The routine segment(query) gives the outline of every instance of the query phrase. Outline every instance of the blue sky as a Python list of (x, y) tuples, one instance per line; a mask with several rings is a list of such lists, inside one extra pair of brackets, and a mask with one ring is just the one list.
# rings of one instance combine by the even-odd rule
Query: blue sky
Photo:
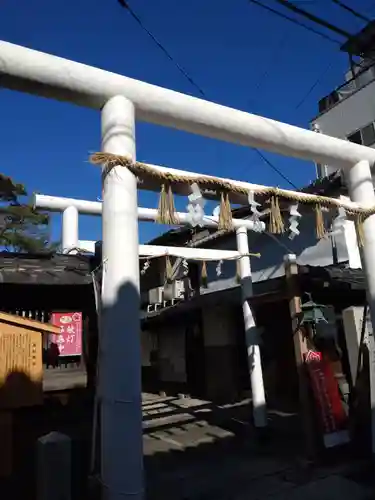
[[(307, 128), (317, 111), (317, 101), (342, 82), (348, 60), (336, 46), (244, 0), (223, 1), (131, 0), (131, 4), (146, 25), (161, 41), (204, 90), (210, 99), (219, 103)], [(58, 3), (47, 0), (1, 0), (0, 5), (0, 39), (96, 66), (131, 77), (194, 95), (196, 91), (146, 35), (116, 0), (80, 0)], [(27, 187), (30, 192), (95, 200), (101, 192), (99, 170), (87, 163), (88, 153), (100, 149), (100, 113), (95, 111), (2, 89), (0, 93), (2, 171)], [(253, 150), (143, 123), (137, 123), (137, 158), (142, 161), (259, 183), (287, 187), (287, 183), (270, 169)], [(326, 0), (299, 0), (299, 5), (353, 33), (363, 26), (360, 21)], [(308, 183), (315, 177), (314, 165), (266, 153), (268, 158), (298, 186)], [(100, 219), (80, 216), (80, 239), (100, 239)], [(140, 229), (140, 238), (143, 243), (161, 232), (160, 225), (142, 223)], [(353, 7), (370, 15), (375, 13), (375, 3), (370, 0), (345, 0)], [(139, 205), (157, 207), (157, 194), (140, 192)], [(299, 108), (299, 103), (330, 62), (330, 67), (311, 94)], [(60, 217), (54, 216), (53, 236), (59, 239)], [(274, 0), (261, 0), (271, 6), (283, 10)], [(180, 199), (176, 206), (183, 208), (187, 200)]]

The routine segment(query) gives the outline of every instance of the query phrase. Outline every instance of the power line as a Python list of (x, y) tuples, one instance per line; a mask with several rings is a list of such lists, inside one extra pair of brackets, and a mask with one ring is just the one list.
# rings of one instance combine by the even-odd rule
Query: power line
[[(343, 43), (307, 25), (272, 8), (262, 3), (258, 0), (248, 0), (249, 2), (257, 5), (270, 12), (299, 26), (304, 28), (309, 31), (322, 37), (331, 42), (341, 46)], [(297, 105), (295, 109), (298, 109), (305, 101), (317, 85), (318, 85), (325, 74), (329, 70), (328, 66), (309, 89), (305, 96), (301, 100)], [(299, 8), (293, 5), (293, 9), (292, 10), (301, 14), (305, 16), (306, 12)], [(275, 0), (284, 5), (288, 4), (289, 7), (291, 4), (285, 0)], [(314, 19), (319, 19), (319, 25), (321, 20), (315, 16), (313, 16), (307, 12), (309, 20), (312, 16)], [(354, 66), (362, 67), (361, 64), (354, 61), (352, 61)], [(337, 29), (341, 32), (340, 28)], [(330, 25), (328, 22), (329, 26), (334, 26)], [(339, 34), (346, 33), (344, 32)]]
[(270, 73), (270, 70), (274, 68), (274, 63), (277, 62), (277, 58), (283, 50), (285, 46), (289, 36), (289, 32), (285, 31), (280, 40), (277, 44), (265, 69), (262, 74), (258, 77), (257, 82), (254, 89), (253, 88), (253, 93), (259, 90), (262, 84), (264, 84)]
[[(183, 75), (198, 91), (205, 99), (209, 99), (208, 98), (205, 92), (195, 81), (170, 54), (169, 52), (162, 43), (158, 41), (151, 31), (147, 29), (139, 17), (132, 8), (127, 1), (123, 0), (117, 0), (121, 6), (129, 12), (138, 25), (142, 28), (158, 47), (177, 68)], [(271, 168), (281, 177), (293, 187), (293, 188), (298, 189), (298, 187), (269, 160), (266, 158), (260, 150), (254, 147), (253, 149), (267, 165)]]
[(261, 151), (256, 148), (253, 148), (258, 154), (264, 162), (274, 170), (280, 176), (294, 188), (298, 190), (299, 188), (285, 175), (276, 167), (275, 166)]
[(148, 30), (134, 10), (130, 7), (129, 3), (124, 0), (118, 0), (121, 6), (128, 11), (133, 18), (139, 25), (147, 34), (165, 55), (175, 66), (178, 70), (203, 97), (205, 97), (205, 93), (202, 89), (187, 72), (173, 57), (170, 53), (160, 41), (154, 36), (152, 32)]
[(331, 42), (340, 46), (343, 44), (339, 41), (303, 23), (298, 20), (262, 3), (258, 0), (248, 0), (249, 3), (252, 3), (284, 19), (317, 35)]
[(302, 9), (294, 4), (288, 0), (277, 0), (275, 1), (292, 11), (332, 31), (346, 38), (350, 38), (351, 34), (342, 29), (336, 26), (321, 18), (314, 15), (309, 12)]
[(298, 103), (295, 108), (295, 110), (299, 109), (304, 103), (311, 94), (313, 91), (321, 81), (326, 74), (332, 66), (332, 62), (330, 62), (326, 67), (323, 72), (322, 72), (311, 86), (303, 97)]
[(333, 3), (339, 6), (343, 9), (347, 11), (359, 19), (364, 21), (366, 22), (370, 22), (370, 19), (352, 8), (341, 1), (339, 0), (331, 0)]

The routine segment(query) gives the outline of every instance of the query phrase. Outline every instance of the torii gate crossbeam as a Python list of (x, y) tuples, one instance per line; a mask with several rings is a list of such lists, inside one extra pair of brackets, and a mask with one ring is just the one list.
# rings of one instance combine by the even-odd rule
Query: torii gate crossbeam
[[(373, 149), (209, 102), (102, 70), (5, 42), (0, 42), (0, 64), (1, 86), (101, 110), (102, 120), (102, 151), (136, 159), (135, 135), (135, 119), (142, 120), (246, 146), (254, 146), (277, 153), (333, 166), (344, 169), (351, 200), (366, 207), (375, 207), (375, 196), (370, 168), (375, 164), (375, 150)], [(107, 490), (107, 500), (118, 500), (128, 497), (137, 500), (143, 499), (142, 449), (142, 429), (139, 327), (138, 226), (137, 215), (137, 180), (126, 168), (117, 165), (103, 176), (103, 257), (107, 263), (102, 299), (104, 344), (101, 356), (100, 387), (102, 399), (102, 480)], [(366, 274), (372, 322), (375, 326), (375, 215), (371, 215), (364, 222), (363, 268)], [(124, 317), (126, 317), (126, 332), (124, 332)]]

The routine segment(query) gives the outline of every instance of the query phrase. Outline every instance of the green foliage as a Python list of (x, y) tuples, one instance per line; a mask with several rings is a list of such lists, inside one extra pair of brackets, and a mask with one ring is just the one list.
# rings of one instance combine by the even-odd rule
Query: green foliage
[[(0, 201), (2, 204), (0, 207), (0, 246), (11, 251), (31, 253), (37, 253), (43, 251), (57, 251), (58, 243), (50, 243), (49, 226), (49, 216), (34, 209), (33, 206), (27, 203), (21, 203), (18, 197), (28, 195), (25, 189), (22, 185), (13, 183), (10, 178), (0, 177)], [(6, 178), (6, 183), (1, 181)]]

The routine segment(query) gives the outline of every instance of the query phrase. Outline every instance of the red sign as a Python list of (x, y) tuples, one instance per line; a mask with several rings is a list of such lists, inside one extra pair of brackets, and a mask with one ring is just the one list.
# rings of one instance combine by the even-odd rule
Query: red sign
[(56, 335), (52, 334), (50, 337), (51, 342), (56, 344), (58, 347), (60, 356), (73, 356), (82, 354), (82, 312), (60, 312), (58, 313), (52, 313), (51, 322), (54, 325), (60, 327), (60, 334)]
[(347, 418), (341, 400), (338, 385), (331, 367), (329, 363), (325, 360), (320, 352), (315, 352), (310, 350), (307, 354), (305, 359), (312, 386), (314, 396), (319, 410), (319, 414), (324, 434), (329, 434), (341, 431), (346, 428)]

